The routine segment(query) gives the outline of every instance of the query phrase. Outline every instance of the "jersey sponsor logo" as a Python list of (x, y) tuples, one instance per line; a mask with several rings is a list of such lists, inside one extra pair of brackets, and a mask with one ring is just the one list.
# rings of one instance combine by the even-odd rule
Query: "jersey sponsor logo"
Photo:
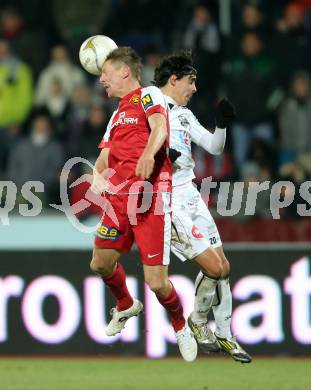
[(138, 118), (128, 117), (126, 117), (126, 112), (124, 111), (122, 112), (120, 112), (118, 118), (115, 122), (112, 123), (111, 128), (112, 129), (117, 126), (120, 125), (138, 124)]
[(182, 126), (188, 128), (190, 127), (190, 124), (187, 118), (183, 115), (179, 115), (178, 118), (181, 125)]
[(100, 239), (105, 240), (110, 240), (114, 241), (118, 239), (120, 235), (120, 233), (116, 228), (112, 228), (104, 224), (101, 224), (97, 230), (96, 234)]
[(192, 229), (192, 233), (193, 237), (200, 239), (205, 237), (203, 235), (202, 232), (201, 234), (198, 228), (194, 225), (193, 225)]
[(136, 105), (138, 104), (140, 100), (140, 96), (136, 94), (132, 95), (132, 96), (129, 101), (133, 104)]
[(189, 133), (186, 131), (185, 130), (183, 136), (184, 134), (184, 142), (186, 145), (190, 145)]
[(179, 134), (180, 146), (185, 148), (185, 149), (189, 150), (191, 146), (190, 141), (190, 139), (188, 131), (184, 130), (181, 130), (177, 133)]
[(148, 94), (141, 98), (143, 107), (146, 111), (150, 106), (152, 106), (154, 104), (150, 94)]

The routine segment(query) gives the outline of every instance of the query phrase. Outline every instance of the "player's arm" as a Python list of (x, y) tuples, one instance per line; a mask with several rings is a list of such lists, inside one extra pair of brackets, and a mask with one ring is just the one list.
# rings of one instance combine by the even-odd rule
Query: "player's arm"
[(226, 130), (225, 128), (223, 129), (216, 127), (214, 133), (212, 133), (206, 129), (201, 133), (201, 137), (197, 141), (193, 141), (196, 143), (210, 153), (210, 154), (217, 155), (221, 154), (223, 152), (226, 139)]
[(148, 116), (148, 121), (151, 131), (148, 140), (147, 144), (141, 156), (138, 161), (136, 168), (136, 175), (144, 179), (148, 179), (153, 171), (155, 162), (154, 157), (160, 149), (164, 143), (166, 139), (168, 134), (167, 129), (167, 123), (165, 115), (161, 113), (156, 112)]
[(168, 134), (167, 127), (166, 106), (163, 95), (159, 89), (159, 88), (153, 86), (142, 88), (141, 103), (150, 128), (150, 133), (147, 144), (142, 154), (137, 163), (135, 174), (143, 179), (148, 179), (153, 171), (155, 162), (154, 157), (166, 140)]
[(106, 147), (102, 149), (95, 163), (95, 167), (94, 170), (95, 170), (99, 173), (101, 173), (106, 169), (108, 168), (108, 162), (109, 148)]
[(107, 126), (106, 132), (102, 140), (99, 145), (99, 147), (101, 150), (99, 155), (95, 163), (93, 171), (93, 181), (91, 187), (91, 189), (94, 193), (99, 194), (105, 191), (108, 187), (107, 183), (104, 176), (105, 170), (109, 168), (108, 161), (109, 152), (110, 136), (111, 124), (113, 116), (116, 113), (114, 112)]
[(213, 134), (207, 130), (198, 122), (194, 116), (191, 125), (191, 136), (193, 141), (205, 149), (205, 150), (214, 155), (220, 155), (223, 151), (226, 139), (226, 127), (233, 121), (236, 116), (235, 109), (232, 103), (228, 100), (224, 98), (218, 104), (216, 108), (216, 128)]
[(91, 187), (91, 191), (95, 193), (96, 194), (100, 194), (107, 190), (109, 186), (104, 176), (105, 171), (108, 167), (108, 162), (109, 148), (103, 148), (100, 153), (95, 163), (95, 165), (93, 171), (93, 181)]

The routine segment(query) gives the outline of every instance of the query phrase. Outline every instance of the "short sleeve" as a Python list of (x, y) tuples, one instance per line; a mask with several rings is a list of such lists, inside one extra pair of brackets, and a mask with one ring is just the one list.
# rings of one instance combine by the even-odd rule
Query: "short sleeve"
[(113, 118), (117, 111), (114, 111), (111, 117), (107, 126), (106, 131), (100, 143), (99, 142), (98, 148), (102, 148), (101, 149), (105, 148), (109, 148), (111, 140), (111, 126)]
[(142, 107), (145, 113), (147, 118), (151, 115), (155, 113), (160, 113), (166, 116), (167, 111), (166, 109), (166, 105), (163, 94), (162, 93), (159, 88), (158, 88), (154, 86), (150, 86), (148, 87), (142, 88), (141, 93), (141, 101)]

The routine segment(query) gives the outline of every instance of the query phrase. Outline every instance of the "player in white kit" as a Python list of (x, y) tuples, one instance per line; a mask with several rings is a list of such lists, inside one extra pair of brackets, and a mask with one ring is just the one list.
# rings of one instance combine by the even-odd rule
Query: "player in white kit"
[[(205, 129), (198, 121), (192, 112), (185, 107), (195, 92), (196, 71), (193, 66), (191, 54), (186, 52), (165, 57), (157, 67), (155, 71), (154, 84), (162, 90), (169, 107), (170, 139), (170, 156), (173, 163), (172, 220), (172, 243), (171, 250), (181, 261), (194, 260), (201, 269), (195, 281), (195, 300), (194, 309), (188, 319), (189, 326), (192, 330), (199, 345), (204, 352), (215, 352), (221, 349), (231, 355), (234, 360), (244, 363), (251, 363), (251, 357), (238, 343), (231, 333), (232, 297), (229, 282), (230, 265), (224, 253), (218, 230), (213, 218), (192, 181), (195, 176), (193, 170), (195, 164), (192, 157), (191, 142), (195, 143), (211, 154), (222, 154), (226, 138), (226, 128), (235, 117), (234, 106), (226, 99), (222, 99), (218, 104), (216, 110), (216, 128), (213, 134)], [(216, 326), (215, 334), (209, 329), (207, 317), (211, 307), (215, 318)]]

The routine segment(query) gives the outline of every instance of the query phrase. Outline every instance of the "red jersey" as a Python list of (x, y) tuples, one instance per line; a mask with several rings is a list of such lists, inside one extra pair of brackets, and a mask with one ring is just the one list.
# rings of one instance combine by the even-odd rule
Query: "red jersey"
[[(167, 118), (166, 104), (163, 95), (157, 87), (152, 86), (148, 87), (141, 87), (133, 91), (122, 98), (117, 109), (113, 114), (110, 120), (105, 134), (98, 148), (109, 148), (108, 166), (117, 172), (108, 180), (115, 186), (128, 181), (127, 185), (122, 188), (117, 192), (121, 193), (137, 192), (130, 188), (132, 183), (143, 180), (135, 175), (136, 165), (147, 144), (150, 132), (150, 127), (148, 121), (148, 117), (155, 113), (163, 113)], [(171, 188), (172, 166), (167, 154), (169, 134), (167, 140), (155, 156), (155, 163), (154, 170), (151, 176), (147, 181), (153, 185), (153, 192), (157, 191), (159, 183), (168, 182), (168, 192)]]

